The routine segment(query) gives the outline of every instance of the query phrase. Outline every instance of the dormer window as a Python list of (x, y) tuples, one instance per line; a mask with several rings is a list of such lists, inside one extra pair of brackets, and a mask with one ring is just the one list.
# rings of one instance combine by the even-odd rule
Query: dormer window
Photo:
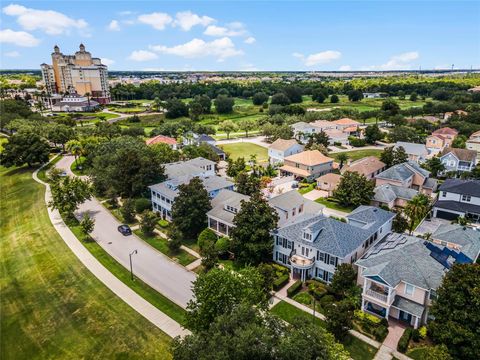
[(312, 234), (309, 232), (304, 231), (303, 236), (304, 239), (308, 241), (312, 241)]
[(225, 205), (225, 210), (230, 211), (228, 212), (235, 213), (235, 215), (238, 211), (238, 209), (229, 205)]

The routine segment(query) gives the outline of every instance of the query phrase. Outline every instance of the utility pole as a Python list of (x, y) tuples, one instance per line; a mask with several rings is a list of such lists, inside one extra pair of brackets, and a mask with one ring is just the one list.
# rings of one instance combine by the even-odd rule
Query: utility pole
[(132, 263), (132, 255), (136, 254), (139, 252), (135, 249), (134, 251), (129, 254), (130, 265), (131, 279), (133, 282), (134, 280), (133, 268)]

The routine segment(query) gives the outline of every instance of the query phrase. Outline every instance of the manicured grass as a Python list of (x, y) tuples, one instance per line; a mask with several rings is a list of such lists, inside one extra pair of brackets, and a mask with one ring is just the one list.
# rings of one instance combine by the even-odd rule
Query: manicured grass
[(87, 270), (66, 245), (50, 223), (44, 200), (45, 187), (31, 179), (31, 170), (24, 168), (7, 170), (0, 167), (1, 199), (0, 227), (2, 235), (0, 265), (2, 269), (1, 286), (1, 329), (0, 358), (5, 359), (73, 359), (114, 358), (136, 358), (141, 357), (169, 359), (170, 338), (122, 301)]
[[(325, 322), (318, 318), (314, 318), (312, 314), (307, 313), (284, 301), (283, 300), (271, 309), (271, 312), (287, 322), (291, 323), (298, 320), (308, 322), (314, 322), (316, 326), (325, 328)], [(373, 359), (377, 351), (377, 349), (349, 334), (348, 334), (345, 339), (341, 342), (354, 360), (368, 360)]]
[(4, 136), (0, 136), (0, 153), (2, 152), (4, 148), (3, 145), (8, 142), (8, 138)]
[(219, 145), (229, 156), (231, 158), (235, 160), (240, 157), (244, 157), (247, 162), (251, 155), (256, 155), (256, 160), (259, 162), (263, 162), (268, 160), (268, 153), (267, 149), (261, 146), (252, 143), (242, 142), (243, 143), (238, 143)]
[(429, 348), (427, 347), (418, 347), (407, 351), (407, 353), (406, 355), (415, 360), (421, 360), (425, 359), (427, 352), (428, 354)]
[(47, 176), (47, 172), (63, 157), (59, 154), (58, 156), (40, 170), (37, 175), (39, 179), (45, 182), (49, 181), (48, 180)]
[(120, 211), (120, 208), (118, 207), (114, 207), (107, 201), (105, 202), (102, 203), (102, 204), (106, 209), (110, 211), (110, 212), (119, 222), (124, 223), (130, 225), (134, 225), (138, 224), (138, 221), (136, 219), (132, 222), (126, 222), (123, 217)]
[[(241, 138), (245, 137), (245, 132), (237, 132), (230, 133), (228, 139), (232, 139)], [(226, 140), (228, 136), (220, 131), (218, 135), (212, 135), (212, 137), (216, 140)], [(249, 131), (249, 137), (252, 136), (256, 136), (260, 134), (261, 132), (261, 130), (251, 130), (253, 131)]]
[[(360, 150), (362, 149), (358, 150), (354, 150), (345, 152), (342, 152), (342, 154), (346, 154), (351, 161), (355, 161), (365, 157), (372, 156), (380, 157), (380, 156), (383, 151), (384, 150), (376, 149), (368, 149)], [(338, 161), (338, 157), (340, 153), (334, 153), (329, 155), (332, 157)]]
[[(86, 175), (86, 170), (83, 165), (86, 159), (86, 158), (82, 156), (72, 163), (70, 168), (73, 173), (78, 176), (81, 176)], [(82, 167), (82, 169), (78, 169), (78, 166)]]
[(299, 193), (303, 195), (313, 190), (314, 189), (316, 184), (314, 183), (310, 183), (312, 184), (305, 184), (308, 186), (302, 186), (302, 184), (300, 184), (300, 186), (298, 190)]
[(337, 202), (331, 198), (319, 198), (315, 200), (316, 202), (326, 206), (328, 208), (339, 211), (348, 213), (352, 211), (356, 207), (345, 207), (341, 205)]
[(141, 230), (134, 230), (134, 233), (140, 238), (149, 244), (153, 247), (174, 260), (183, 266), (185, 266), (191, 263), (197, 259), (183, 249), (179, 249), (178, 252), (174, 253), (171, 252), (168, 247), (168, 240), (161, 237), (157, 235), (149, 236), (145, 235)]

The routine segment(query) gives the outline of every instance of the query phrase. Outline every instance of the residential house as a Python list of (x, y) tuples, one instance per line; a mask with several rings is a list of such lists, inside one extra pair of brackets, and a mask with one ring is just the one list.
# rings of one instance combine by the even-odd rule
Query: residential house
[(329, 140), (329, 145), (333, 145), (337, 144), (344, 145), (348, 145), (349, 143), (349, 134), (350, 133), (335, 129), (326, 129), (328, 130), (324, 130), (325, 134), (328, 136)]
[[(362, 310), (387, 319), (391, 317), (416, 328), (426, 323), (429, 318), (429, 308), (433, 299), (437, 296), (436, 291), (441, 284), (444, 275), (451, 267), (453, 263), (472, 263), (472, 257), (478, 256), (480, 248), (480, 236), (470, 232), (459, 240), (450, 237), (450, 235), (455, 235), (458, 229), (450, 233), (446, 232), (451, 241), (464, 243), (469, 242), (468, 246), (453, 248), (444, 246), (415, 237), (396, 233), (390, 235), (373, 246), (356, 264), (359, 268), (357, 282), (363, 288), (362, 295)], [(439, 234), (444, 234), (443, 229)]]
[(391, 231), (392, 221), (395, 214), (381, 209), (369, 206), (360, 206), (346, 217), (346, 223), (321, 215), (316, 215), (300, 217), (294, 222), (278, 229), (273, 232), (274, 239), (273, 260), (290, 268), (292, 277), (301, 279), (316, 278), (330, 283), (336, 268), (340, 263), (353, 263), (376, 241), (383, 238)]
[(304, 150), (304, 146), (300, 144), (294, 139), (287, 140), (283, 139), (278, 139), (269, 146), (268, 151), (269, 160), (270, 164), (278, 164), (284, 162), (285, 157), (299, 153)]
[(292, 124), (291, 127), (294, 133), (294, 137), (300, 142), (304, 144), (307, 143), (311, 135), (319, 131), (318, 130), (318, 129), (310, 123), (302, 122), (299, 122)]
[(391, 184), (386, 183), (379, 186), (375, 187), (374, 192), (374, 196), (372, 200), (372, 205), (379, 206), (385, 206), (391, 209), (398, 207), (403, 208), (412, 198), (418, 194), (418, 191), (413, 189)]
[(235, 184), (219, 176), (215, 175), (215, 162), (200, 157), (187, 161), (181, 161), (175, 163), (165, 164), (165, 173), (167, 180), (161, 183), (156, 184), (149, 187), (151, 191), (151, 198), (153, 211), (157, 212), (163, 219), (171, 220), (172, 216), (171, 212), (172, 206), (179, 191), (178, 188), (180, 185), (189, 183), (193, 178), (197, 177), (201, 179), (204, 187), (207, 191), (210, 198), (215, 198), (222, 189), (233, 190)]
[(278, 226), (279, 228), (296, 221), (300, 217), (306, 215), (317, 215), (322, 213), (325, 206), (305, 198), (296, 190), (292, 190), (274, 197), (268, 200), (269, 205), (276, 211), (279, 217)]
[[(342, 124), (342, 122), (346, 122), (348, 120), (355, 121), (350, 119), (339, 119), (342, 120), (338, 125), (334, 121), (318, 120), (312, 123), (298, 122), (292, 125), (291, 126), (294, 132), (294, 136), (302, 143), (307, 143), (312, 134), (319, 133), (323, 131), (329, 136), (329, 144), (340, 143), (343, 145), (348, 144), (348, 137), (351, 132), (355, 132), (356, 130), (352, 124)], [(344, 131), (344, 129), (348, 129), (348, 131)]]
[(430, 154), (437, 154), (442, 151), (447, 147), (451, 146), (454, 139), (458, 134), (458, 131), (454, 129), (448, 127), (444, 127), (434, 131), (431, 135), (427, 137), (426, 142), (426, 146)]
[(284, 165), (280, 168), (281, 174), (292, 175), (298, 178), (304, 178), (308, 180), (312, 180), (320, 176), (332, 171), (334, 159), (331, 158), (324, 155), (318, 150), (308, 150), (284, 158)]
[(456, 115), (460, 116), (460, 117), (468, 115), (468, 112), (461, 110), (457, 110), (453, 112), (446, 112), (444, 115), (444, 120), (448, 120), (451, 116)]
[(340, 118), (342, 119), (335, 120), (331, 122), (335, 124), (337, 130), (341, 131), (347, 134), (347, 136), (355, 136), (359, 134), (359, 128), (360, 124), (359, 122), (349, 118)]
[(365, 92), (364, 94), (363, 92), (363, 97), (366, 98), (370, 98), (375, 99), (380, 98), (384, 98), (388, 96), (388, 94), (384, 93), (374, 92), (376, 93)]
[(471, 263), (475, 263), (480, 255), (480, 232), (470, 227), (454, 224), (441, 224), (432, 235), (430, 241), (438, 245), (443, 246), (456, 251), (461, 252), (468, 258)]
[[(212, 208), (207, 214), (208, 220), (208, 227), (214, 231), (218, 236), (230, 236), (231, 229), (234, 227), (233, 221), (236, 214), (240, 210), (242, 201), (249, 201), (250, 197), (245, 195), (240, 194), (230, 190), (221, 190), (217, 196), (211, 200)], [(313, 201), (306, 199), (295, 190), (292, 190), (274, 197), (268, 200), (269, 205), (276, 211), (279, 217), (277, 225), (279, 227), (295, 222), (299, 218), (308, 215), (317, 215), (323, 212), (324, 206)]]
[(327, 192), (329, 197), (333, 196), (333, 193), (336, 189), (340, 182), (342, 177), (340, 175), (333, 173), (328, 173), (316, 179), (317, 185), (317, 189), (322, 190)]
[(412, 143), (404, 142), (397, 142), (393, 148), (398, 149), (400, 146), (404, 149), (408, 156), (408, 160), (413, 161), (419, 163), (423, 163), (426, 159), (428, 154), (428, 150), (426, 146), (423, 144)]
[(220, 148), (216, 146), (216, 140), (209, 135), (205, 134), (197, 134), (191, 131), (186, 133), (183, 137), (183, 146), (192, 145), (197, 145), (206, 144), (219, 156), (220, 160), (226, 160), (226, 153)]
[(477, 153), (477, 158), (480, 158), (480, 131), (477, 131), (470, 135), (470, 136), (466, 143), (466, 149), (476, 151)]
[(363, 158), (356, 161), (347, 163), (341, 170), (342, 174), (348, 171), (352, 172), (356, 172), (364, 176), (368, 179), (374, 179), (376, 175), (380, 173), (384, 170), (386, 165), (375, 156), (369, 156), (364, 158)]
[(437, 184), (436, 179), (430, 178), (430, 172), (422, 168), (415, 162), (410, 161), (404, 163), (395, 165), (375, 176), (376, 184), (377, 187), (384, 184), (388, 184), (406, 188), (410, 188), (414, 190), (419, 191), (430, 196), (436, 190)]
[(444, 172), (454, 171), (459, 172), (468, 172), (473, 170), (476, 164), (477, 160), (477, 152), (473, 150), (454, 148), (449, 147), (443, 150), (440, 155), (440, 159), (443, 164), (445, 168)]
[(317, 120), (313, 122), (310, 124), (316, 128), (316, 132), (319, 132), (328, 130), (332, 130), (337, 129), (337, 128), (336, 124), (332, 121), (322, 120)]
[(174, 150), (177, 150), (178, 146), (177, 145), (177, 141), (173, 138), (166, 136), (162, 135), (158, 135), (154, 137), (147, 139), (146, 142), (147, 145), (152, 145), (162, 143), (166, 144)]
[(437, 218), (441, 218), (449, 220), (453, 220), (460, 216), (465, 217), (474, 222), (480, 222), (480, 180), (447, 179), (439, 188), (439, 196), (433, 207), (433, 216)]

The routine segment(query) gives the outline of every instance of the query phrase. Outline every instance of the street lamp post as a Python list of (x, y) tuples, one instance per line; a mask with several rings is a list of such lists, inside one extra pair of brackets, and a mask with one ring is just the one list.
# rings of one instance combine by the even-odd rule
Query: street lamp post
[(131, 279), (133, 282), (134, 280), (133, 270), (132, 261), (132, 255), (136, 254), (139, 252), (135, 249), (134, 251), (129, 254), (130, 265)]

